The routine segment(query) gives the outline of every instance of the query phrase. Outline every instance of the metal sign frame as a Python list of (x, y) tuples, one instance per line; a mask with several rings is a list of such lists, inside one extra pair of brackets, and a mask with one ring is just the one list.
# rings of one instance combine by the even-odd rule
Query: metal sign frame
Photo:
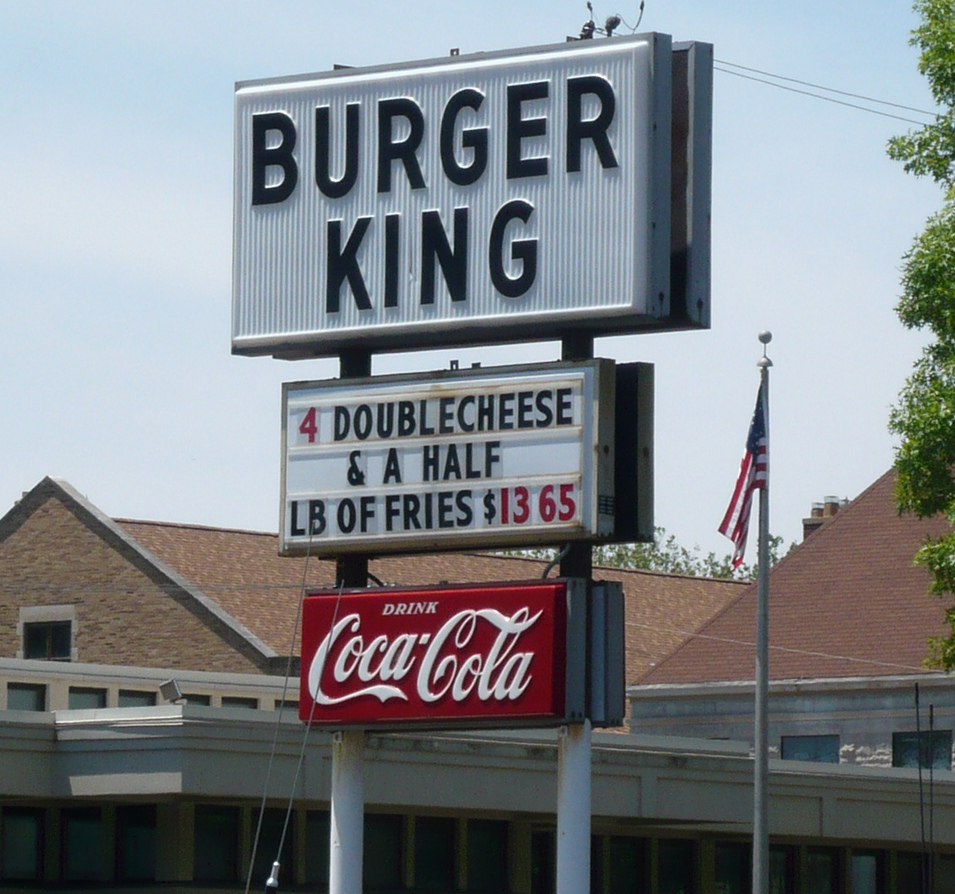
[(706, 326), (706, 308), (678, 296), (671, 314), (671, 252), (683, 247), (671, 244), (671, 160), (673, 55), (669, 35), (653, 34), (604, 41), (582, 42), (237, 84), (232, 352), (293, 357), (330, 355), (352, 347), (386, 350), (549, 338), (580, 329), (601, 333)]
[(283, 389), (282, 456), (279, 552), (283, 555), (337, 556), (350, 553), (381, 554), (541, 544), (612, 537), (614, 530), (614, 453), (615, 374), (612, 360), (594, 360), (284, 384)]
[(554, 726), (584, 720), (587, 706), (587, 582), (577, 579), (550, 580), (399, 589), (389, 588), (309, 593), (303, 607), (302, 666), (299, 706), (299, 718), (317, 727), (334, 728), (389, 729), (405, 727), (448, 729)]

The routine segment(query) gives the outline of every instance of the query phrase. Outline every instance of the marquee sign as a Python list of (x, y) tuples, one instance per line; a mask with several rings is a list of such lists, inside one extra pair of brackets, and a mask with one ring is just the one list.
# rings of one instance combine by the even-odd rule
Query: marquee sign
[(585, 694), (586, 612), (585, 583), (576, 579), (524, 583), (403, 590), (389, 588), (312, 594), (304, 602), (300, 718), (317, 726), (357, 726), (369, 728), (404, 724), (448, 728), (482, 725), (505, 726), (551, 725), (583, 719)]
[[(573, 328), (604, 332), (696, 326), (709, 317), (701, 301), (682, 300), (683, 311), (698, 315), (695, 320), (671, 318), (671, 252), (687, 263), (686, 232), (671, 245), (671, 127), (674, 117), (672, 46), (668, 35), (652, 34), (241, 83), (235, 93), (235, 160), (233, 353), (291, 356), (330, 355), (349, 347), (386, 349), (553, 337)], [(684, 180), (672, 192), (678, 200), (688, 193), (685, 180), (688, 158), (680, 166)], [(710, 134), (692, 130), (698, 153)], [(690, 118), (695, 108), (679, 107)]]
[(348, 552), (381, 553), (556, 542), (612, 535), (614, 520), (614, 366), (611, 360), (493, 368), (361, 379), (290, 383), (283, 386), (282, 511), (279, 548), (282, 554), (340, 555)]

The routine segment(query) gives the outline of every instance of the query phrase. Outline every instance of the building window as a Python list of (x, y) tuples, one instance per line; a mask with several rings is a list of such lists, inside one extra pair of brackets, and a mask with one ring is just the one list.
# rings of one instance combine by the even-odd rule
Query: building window
[(12, 682), (7, 684), (7, 710), (36, 711), (42, 712), (46, 710), (46, 697), (47, 687), (43, 684), (19, 683)]
[(400, 815), (365, 815), (364, 830), (363, 878), (365, 891), (397, 890), (403, 887), (403, 820)]
[(556, 890), (556, 833), (552, 830), (534, 830), (531, 836), (531, 894), (553, 894)]
[(107, 690), (101, 688), (79, 687), (70, 687), (68, 697), (68, 707), (70, 710), (89, 709), (101, 709), (106, 707), (107, 703)]
[(883, 874), (883, 853), (872, 851), (855, 851), (851, 857), (851, 894), (880, 894), (884, 889)]
[(659, 894), (687, 894), (696, 890), (694, 878), (695, 852), (693, 841), (680, 839), (658, 841), (659, 883)]
[(647, 890), (646, 865), (646, 844), (643, 839), (620, 836), (611, 836), (607, 841), (605, 866), (608, 874), (607, 885), (596, 890), (604, 890), (611, 894), (637, 894)]
[(456, 889), (455, 866), (456, 822), (453, 818), (420, 817), (415, 820), (414, 850), (415, 888), (419, 891), (452, 891)]
[(604, 837), (592, 835), (590, 845), (590, 894), (605, 894), (605, 877), (606, 873), (604, 864), (606, 858)]
[(916, 732), (905, 732), (893, 733), (892, 744), (893, 754), (892, 763), (893, 767), (919, 767), (919, 755), (921, 751), (921, 767), (927, 768), (950, 770), (952, 765), (952, 730), (934, 730), (930, 732), (923, 730), (920, 734)]
[(508, 827), (506, 821), (488, 820), (467, 820), (467, 890), (473, 892), (500, 892), (508, 890), (507, 879), (507, 851)]
[(23, 650), (25, 658), (31, 659), (69, 661), (71, 656), (71, 632), (72, 624), (68, 621), (38, 622), (24, 624), (23, 637)]
[(798, 859), (798, 853), (796, 847), (780, 845), (771, 845), (769, 859), (769, 894), (795, 894), (796, 870)]
[(76, 630), (76, 612), (73, 605), (21, 606), (18, 617), (17, 634), (21, 644), (16, 657), (37, 660), (71, 661), (77, 659), (74, 641)]
[(195, 881), (212, 882), (235, 882), (237, 874), (239, 811), (234, 807), (211, 805), (197, 805), (195, 809), (194, 854), (193, 876)]
[(326, 810), (311, 810), (306, 813), (305, 830), (306, 847), (305, 858), (305, 883), (321, 891), (327, 891), (329, 883), (330, 821), (330, 813)]
[(715, 849), (715, 893), (720, 894), (748, 894), (752, 873), (750, 861), (750, 854), (751, 850), (748, 844), (717, 842)]
[(593, 894), (642, 894), (649, 889), (649, 879), (647, 874), (646, 843), (643, 839), (621, 836), (591, 836), (591, 867), (590, 890)]
[(96, 882), (104, 879), (104, 835), (100, 808), (69, 808), (62, 811), (62, 873), (64, 881), (79, 882)]
[(839, 735), (800, 735), (798, 736), (783, 736), (781, 742), (781, 755), (783, 760), (792, 760), (839, 764)]
[[(950, 892), (955, 890), (955, 857), (947, 854), (938, 854), (936, 866), (937, 871), (934, 876), (933, 880), (936, 886), (935, 890), (939, 892)], [(931, 855), (926, 855), (927, 862), (931, 860)], [(930, 864), (926, 868), (927, 873), (930, 872)], [(921, 889), (911, 889), (916, 891)]]
[(6, 807), (2, 809), (2, 826), (0, 826), (0, 880), (32, 881), (42, 879), (44, 823), (44, 815), (42, 809), (34, 808)]
[(258, 709), (258, 700), (255, 698), (247, 697), (223, 696), (221, 700), (222, 707), (235, 707), (251, 709)]
[(807, 851), (805, 860), (806, 882), (804, 889), (808, 894), (834, 894), (841, 890), (839, 883), (839, 867), (838, 852), (830, 849), (812, 848)]
[(157, 813), (155, 805), (120, 805), (116, 811), (116, 839), (117, 877), (120, 882), (147, 882), (154, 881), (156, 877), (156, 821)]
[(151, 707), (156, 705), (157, 698), (155, 691), (119, 690), (117, 703), (119, 707)]
[(929, 853), (908, 852), (902, 851), (897, 853), (896, 866), (896, 891), (901, 892), (919, 892), (924, 890), (923, 872), (927, 880), (929, 867), (928, 862)]
[[(287, 808), (266, 808), (261, 823), (252, 874), (252, 886), (260, 890), (265, 890), (265, 884), (270, 876), (274, 861), (279, 861), (281, 869), (281, 878), (290, 883), (296, 876), (293, 860), (295, 833), (294, 813), (289, 816)], [(259, 824), (259, 810), (255, 809), (252, 814), (251, 832), (253, 840)], [(326, 839), (324, 850), (328, 851), (329, 843)], [(285, 824), (288, 815), (288, 827), (286, 831)], [(278, 853), (281, 844), (281, 854)]]
[(207, 694), (184, 694), (183, 698), (186, 704), (206, 706), (211, 706), (211, 696)]

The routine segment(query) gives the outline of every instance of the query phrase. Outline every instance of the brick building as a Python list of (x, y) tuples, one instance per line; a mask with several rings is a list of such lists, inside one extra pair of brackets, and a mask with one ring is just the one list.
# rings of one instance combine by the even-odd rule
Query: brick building
[[(932, 769), (951, 771), (955, 712), (955, 690), (948, 675), (931, 669), (929, 639), (948, 634), (943, 602), (929, 593), (929, 572), (912, 561), (921, 542), (948, 529), (944, 519), (921, 520), (898, 512), (894, 501), (895, 474), (889, 471), (848, 504), (831, 498), (804, 521), (805, 540), (772, 569), (770, 592), (770, 740), (772, 753), (783, 757), (865, 766), (916, 766), (915, 738), (923, 725), (925, 739), (933, 741)], [(639, 676), (630, 688), (632, 727), (659, 734), (716, 737), (753, 742), (753, 685), (756, 584), (743, 590), (663, 660)], [(916, 687), (921, 708), (916, 714)]]
[[(288, 706), (297, 696), (284, 671), (296, 665), (295, 627), (302, 587), (333, 584), (332, 562), (277, 557), (275, 535), (108, 518), (65, 483), (45, 478), (0, 520), (0, 885), (9, 890), (95, 888), (192, 892), (251, 882), (260, 889), (288, 825), (281, 856), (283, 889), (323, 890), (327, 884), (330, 733), (316, 730), (303, 742), (303, 727)], [(365, 890), (378, 892), (455, 891), (548, 894), (553, 888), (557, 731), (484, 731), (477, 733), (395, 733), (366, 736)], [(657, 736), (641, 718), (628, 731), (594, 733), (592, 887), (595, 892), (741, 892), (748, 891), (752, 764), (748, 742), (702, 737), (720, 734), (705, 725)], [(949, 770), (934, 774), (932, 841), (922, 843), (920, 784), (915, 770), (773, 760), (770, 781), (773, 891), (892, 894), (918, 890), (922, 852), (931, 849), (937, 892), (955, 891), (955, 790)], [(748, 630), (713, 627), (747, 598), (747, 584), (607, 570), (600, 574), (621, 580), (626, 594), (627, 680), (635, 684), (670, 666), (690, 634), (736, 653), (752, 638)], [(456, 554), (375, 560), (370, 569), (380, 582), (410, 585), (538, 578), (544, 563), (519, 558)], [(169, 704), (157, 691), (173, 677), (186, 698)], [(835, 520), (816, 532), (801, 551), (839, 531)], [(720, 704), (716, 697), (695, 700), (697, 721)], [(795, 552), (779, 569), (794, 567)]]

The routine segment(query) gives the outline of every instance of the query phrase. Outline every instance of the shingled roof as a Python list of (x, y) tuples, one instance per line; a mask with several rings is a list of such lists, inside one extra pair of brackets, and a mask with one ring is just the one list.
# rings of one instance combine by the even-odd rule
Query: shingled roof
[[(115, 521), (131, 538), (188, 581), (271, 647), (278, 655), (298, 654), (292, 642), (302, 583), (311, 588), (326, 588), (334, 586), (335, 562), (327, 560), (279, 557), (276, 534), (122, 519)], [(627, 681), (637, 679), (744, 588), (740, 582), (616, 569), (595, 568), (594, 578), (621, 581), (626, 597)], [(483, 553), (444, 553), (438, 554), (377, 558), (370, 563), (370, 572), (385, 583), (406, 586), (539, 579), (546, 564), (540, 560)]]
[[(894, 501), (895, 474), (890, 470), (776, 565), (770, 574), (770, 679), (794, 679), (875, 676), (924, 672), (929, 638), (947, 633), (943, 602), (928, 593), (929, 575), (925, 569), (914, 565), (912, 557), (926, 538), (951, 530), (944, 519), (923, 520), (898, 513)], [(752, 584), (662, 661), (638, 679), (643, 684), (749, 681), (754, 678), (756, 586)]]

